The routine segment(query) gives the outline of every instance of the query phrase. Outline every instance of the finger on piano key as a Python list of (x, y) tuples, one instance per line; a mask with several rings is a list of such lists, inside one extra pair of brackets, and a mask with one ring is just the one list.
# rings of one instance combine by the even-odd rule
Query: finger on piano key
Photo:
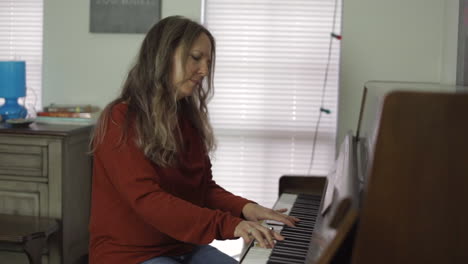
[(274, 221), (264, 221), (264, 225), (271, 227), (285, 237), (285, 240), (280, 241), (276, 241), (275, 246), (271, 249), (265, 249), (258, 247), (253, 247), (248, 251), (241, 264), (301, 264), (305, 263), (309, 251), (310, 243), (320, 205), (321, 197), (313, 195), (302, 195), (283, 194), (275, 205), (274, 209), (286, 207), (284, 205), (289, 203), (288, 211), (288, 215), (301, 218), (301, 221), (294, 227), (287, 226), (280, 222)]
[(284, 213), (289, 211), (288, 208), (282, 208), (280, 209), (273, 209), (276, 211), (280, 213)]
[[(283, 193), (273, 207), (273, 210), (286, 209), (285, 214), (289, 216), (290, 211), (293, 206), (293, 205), (297, 198), (297, 194), (295, 194)], [(277, 225), (282, 226), (285, 225), (281, 222), (273, 220), (266, 220), (267, 224), (272, 225)]]

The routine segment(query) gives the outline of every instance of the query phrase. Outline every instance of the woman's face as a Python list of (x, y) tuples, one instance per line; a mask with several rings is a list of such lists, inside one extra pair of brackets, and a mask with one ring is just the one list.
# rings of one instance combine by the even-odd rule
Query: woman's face
[(183, 60), (182, 56), (183, 48), (180, 44), (176, 49), (173, 57), (172, 78), (172, 83), (176, 90), (177, 99), (192, 95), (195, 89), (199, 89), (202, 83), (204, 77), (208, 75), (210, 71), (211, 61), (211, 43), (208, 37), (205, 33), (201, 33), (190, 48), (188, 53), (188, 57), (185, 65), (183, 65)]

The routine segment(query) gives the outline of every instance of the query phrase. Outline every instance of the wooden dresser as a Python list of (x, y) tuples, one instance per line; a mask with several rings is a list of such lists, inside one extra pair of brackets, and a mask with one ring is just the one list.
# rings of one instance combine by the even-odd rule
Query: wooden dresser
[[(58, 231), (49, 238), (48, 249), (43, 255), (43, 263), (53, 264), (66, 263), (74, 264), (81, 257), (87, 253), (88, 241), (88, 225), (90, 209), (92, 165), (92, 157), (88, 153), (88, 147), (92, 126), (58, 125), (39, 124), (35, 123), (26, 128), (12, 128), (0, 123), (0, 214), (23, 215), (37, 216), (57, 219), (60, 226)], [(21, 248), (15, 248), (5, 244), (0, 244), (0, 263), (28, 263), (27, 257), (21, 252)]]

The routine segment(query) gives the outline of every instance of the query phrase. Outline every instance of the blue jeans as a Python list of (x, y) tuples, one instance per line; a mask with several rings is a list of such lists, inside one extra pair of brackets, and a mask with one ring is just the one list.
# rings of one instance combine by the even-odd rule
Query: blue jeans
[(164, 256), (156, 257), (141, 263), (142, 264), (211, 264), (209, 263), (218, 264), (235, 264), (239, 262), (215, 248), (209, 245), (202, 245), (196, 247), (192, 252), (184, 255), (178, 256), (174, 256), (170, 257)]

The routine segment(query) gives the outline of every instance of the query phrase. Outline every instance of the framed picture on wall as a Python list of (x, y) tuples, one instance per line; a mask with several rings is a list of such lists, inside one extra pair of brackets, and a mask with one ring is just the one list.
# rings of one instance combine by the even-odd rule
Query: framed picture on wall
[(90, 0), (90, 32), (95, 33), (146, 33), (153, 24), (160, 20), (161, 0)]

